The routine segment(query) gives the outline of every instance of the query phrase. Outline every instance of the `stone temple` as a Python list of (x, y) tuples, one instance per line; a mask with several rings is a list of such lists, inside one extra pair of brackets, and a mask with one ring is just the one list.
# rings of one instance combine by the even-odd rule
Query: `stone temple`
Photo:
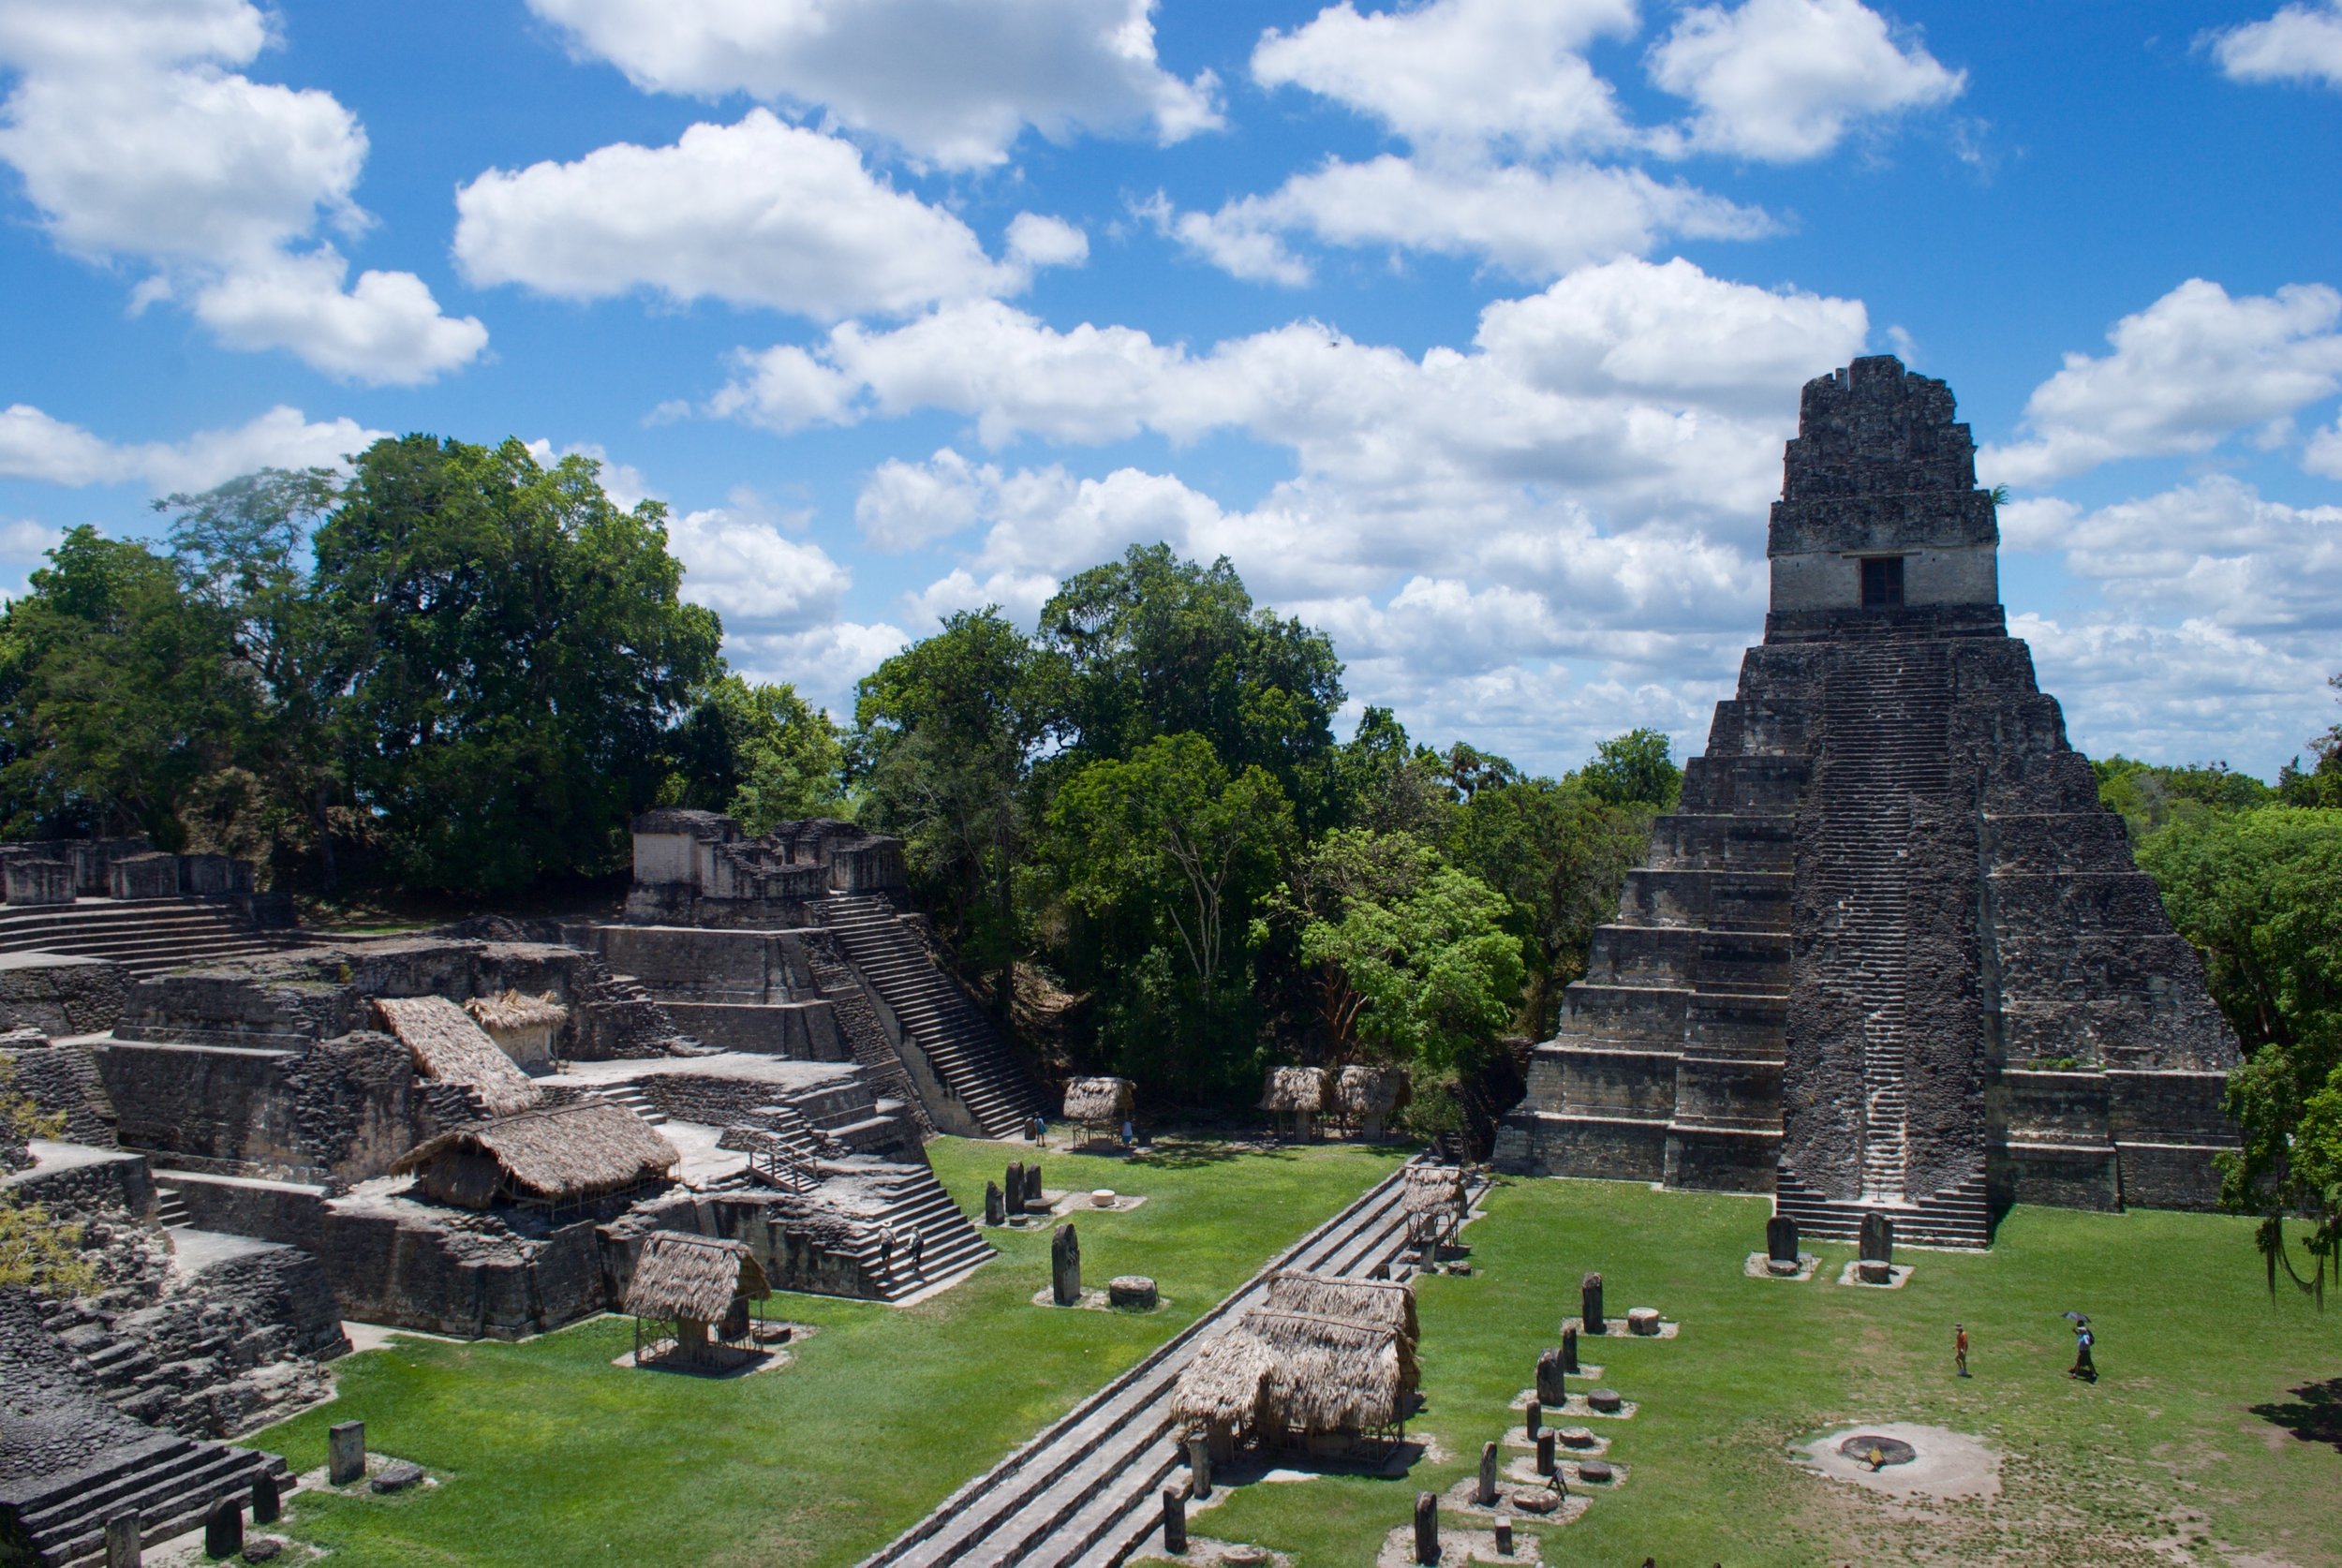
[(1629, 874), (1617, 921), (1596, 930), (1585, 979), (1569, 986), (1557, 1037), (1535, 1049), (1525, 1098), (1501, 1125), (1496, 1161), (1515, 1172), (1651, 1180), (1683, 1189), (1771, 1192), (1808, 1234), (1849, 1237), (1868, 1210), (1894, 1218), (1899, 1239), (1983, 1247), (1994, 1214), (2015, 1201), (2081, 1207), (2211, 1207), (2217, 1191), (2212, 1155), (2236, 1139), (2217, 1107), (2238, 1041), (2206, 993), (2200, 962), (2131, 859), (2122, 819), (2099, 806), (2092, 768), (2066, 741), (2059, 705), (2037, 688), (2027, 644), (2008, 635), (1997, 586), (1995, 501), (1974, 482), (1973, 442), (1946, 385), (1878, 356), (1807, 383), (1770, 526), (1771, 601), (1763, 643), (1745, 653), (1736, 697), (1718, 704), (1705, 754), (1688, 762), (1680, 811), (1658, 820), (1646, 865)]

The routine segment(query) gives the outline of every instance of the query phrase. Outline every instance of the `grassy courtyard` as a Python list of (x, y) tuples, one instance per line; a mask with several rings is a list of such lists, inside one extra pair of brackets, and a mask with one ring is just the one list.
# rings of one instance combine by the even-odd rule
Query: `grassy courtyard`
[[(1368, 1562), (1387, 1530), (1407, 1520), (1418, 1487), (1441, 1488), (1473, 1469), (1482, 1442), (1498, 1437), (1562, 1314), (1575, 1312), (1581, 1273), (1603, 1270), (1608, 1311), (1651, 1304), (1684, 1324), (1672, 1341), (1590, 1340), (1581, 1350), (1640, 1411), (1628, 1422), (1597, 1423), (1628, 1480), (1546, 1545), (1547, 1562), (1611, 1565), (1789, 1565), (1897, 1562), (2065, 1564), (2086, 1568), (2184, 1562), (2342, 1564), (2342, 1412), (2326, 1407), (2324, 1442), (2290, 1434), (2311, 1413), (2290, 1390), (2342, 1378), (2342, 1301), (2323, 1315), (2287, 1285), (2271, 1304), (2245, 1220), (2142, 1211), (2112, 1216), (2022, 1207), (2006, 1220), (1989, 1255), (1906, 1251), (1917, 1271), (1901, 1291), (1844, 1289), (1833, 1282), (1851, 1248), (1819, 1246), (1824, 1266), (1806, 1284), (1744, 1279), (1742, 1258), (1762, 1242), (1765, 1200), (1655, 1192), (1628, 1183), (1505, 1181), (1470, 1231), (1475, 1274), (1420, 1285), (1427, 1410), (1414, 1427), (1449, 1456), (1396, 1483), (1342, 1477), (1242, 1488), (1194, 1528), (1289, 1551), (1297, 1568)], [(1833, 1427), (1867, 1420), (1929, 1423), (1984, 1437), (2003, 1455), (2002, 1495), (1995, 1502), (1892, 1511), (1872, 1496), (1786, 1464), (1786, 1445)], [(2088, 1312), (2099, 1331), (2097, 1384), (2072, 1382), (2068, 1308)], [(1973, 1378), (1952, 1377), (1953, 1323), (1970, 1329)]]
[[(852, 1563), (894, 1536), (957, 1486), (1207, 1309), (1267, 1259), (1387, 1173), (1406, 1152), (1336, 1146), (1265, 1153), (1172, 1144), (1137, 1164), (1061, 1154), (1044, 1162), (1050, 1187), (1106, 1185), (1149, 1197), (1138, 1209), (1080, 1220), (1085, 1280), (1138, 1271), (1156, 1277), (1167, 1305), (1147, 1318), (1032, 1308), (1030, 1297), (1048, 1283), (1048, 1232), (988, 1233), (1003, 1254), (953, 1291), (906, 1310), (803, 1294), (775, 1297), (775, 1314), (820, 1326), (792, 1368), (720, 1383), (615, 1368), (612, 1358), (632, 1348), (630, 1319), (601, 1317), (520, 1345), (404, 1339), (338, 1364), (339, 1399), (246, 1441), (286, 1454), (297, 1471), (323, 1464), (328, 1425), (363, 1417), (375, 1450), (421, 1462), (445, 1484), (392, 1499), (316, 1497), (301, 1501), (291, 1532), (351, 1565), (462, 1564), (503, 1568), (603, 1562), (631, 1568)], [(970, 1211), (1022, 1146), (942, 1140), (929, 1146), (939, 1176)]]
[[(1675, 1340), (1599, 1342), (1606, 1381), (1642, 1405), (1633, 1421), (1605, 1426), (1628, 1481), (1546, 1545), (1547, 1562), (1602, 1564), (2022, 1563), (2098, 1568), (2180, 1561), (2342, 1565), (2342, 1432), (2293, 1390), (2342, 1378), (2342, 1301), (2324, 1316), (2289, 1289), (2268, 1300), (2243, 1221), (2198, 1216), (2017, 1210), (1988, 1256), (1908, 1252), (1918, 1273), (1901, 1292), (1856, 1291), (1831, 1283), (1850, 1249), (1825, 1247), (1817, 1279), (1800, 1284), (1743, 1279), (1742, 1258), (1761, 1241), (1763, 1201), (1655, 1192), (1626, 1184), (1506, 1180), (1469, 1233), (1476, 1272), (1421, 1283), (1427, 1409), (1412, 1428), (1444, 1453), (1401, 1481), (1340, 1477), (1238, 1488), (1194, 1528), (1284, 1549), (1299, 1568), (1365, 1563), (1420, 1488), (1458, 1479), (1504, 1424), (1587, 1268), (1605, 1272), (1612, 1311), (1651, 1304), (1684, 1324)], [(342, 1364), (340, 1401), (256, 1438), (304, 1468), (322, 1462), (327, 1424), (363, 1415), (377, 1449), (424, 1462), (446, 1485), (401, 1499), (304, 1500), (295, 1532), (353, 1564), (840, 1564), (852, 1562), (1179, 1326), (1388, 1169), (1398, 1153), (1334, 1146), (1261, 1155), (1197, 1146), (1132, 1167), (1052, 1157), (1050, 1185), (1110, 1185), (1150, 1196), (1144, 1207), (1083, 1223), (1085, 1277), (1151, 1272), (1171, 1304), (1149, 1319), (1048, 1311), (1027, 1304), (1047, 1277), (1045, 1232), (1001, 1237), (1004, 1257), (942, 1297), (904, 1312), (808, 1296), (781, 1297), (786, 1315), (823, 1326), (790, 1369), (722, 1383), (618, 1370), (609, 1360), (630, 1344), (625, 1319), (600, 1319), (521, 1346), (404, 1340)], [(1786, 1464), (1786, 1444), (1842, 1423), (1893, 1420), (1936, 1424), (1984, 1437), (2001, 1452), (2003, 1494), (1993, 1503), (1898, 1510)], [(943, 1140), (931, 1148), (939, 1173), (967, 1206), (1015, 1147)], [(2089, 1311), (2100, 1331), (2098, 1384), (2071, 1383), (2066, 1308)], [(1970, 1327), (1975, 1378), (1949, 1375), (1953, 1321)], [(2292, 1434), (2323, 1420), (2323, 1442)]]

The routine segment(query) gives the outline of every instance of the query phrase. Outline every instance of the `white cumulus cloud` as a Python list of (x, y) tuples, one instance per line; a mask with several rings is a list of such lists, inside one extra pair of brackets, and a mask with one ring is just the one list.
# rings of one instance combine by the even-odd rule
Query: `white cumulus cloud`
[(330, 422), (310, 422), (297, 409), (280, 405), (237, 427), (200, 432), (176, 442), (116, 443), (28, 405), (17, 404), (0, 411), (0, 476), (73, 486), (140, 481), (157, 491), (199, 491), (260, 467), (339, 466), (345, 455), (355, 454), (388, 433), (363, 427), (347, 417)]
[(139, 304), (181, 298), (232, 348), (286, 349), (336, 378), (378, 383), (417, 384), (471, 361), (485, 347), (486, 332), (476, 319), (446, 318), (422, 281), (410, 273), (366, 272), (345, 292), (346, 261), (319, 228), (352, 237), (367, 225), (352, 196), (368, 147), (358, 119), (328, 93), (259, 82), (228, 67), (249, 64), (269, 40), (268, 18), (245, 0), (98, 0), (67, 7), (29, 0), (0, 0), (0, 64), (19, 73), (0, 111), (0, 156), (16, 170), (46, 231), (62, 249), (95, 261), (122, 260), (152, 270), (133, 297)]
[(2266, 19), (2207, 34), (2204, 38), (2224, 73), (2231, 80), (2249, 82), (2290, 81), (2320, 83), (2342, 89), (2342, 0), (2329, 0), (2325, 5), (2289, 4)]
[(1501, 142), (1533, 153), (1609, 146), (1629, 136), (1610, 86), (1591, 68), (1581, 52), (1596, 38), (1631, 36), (1638, 23), (1635, 0), (1448, 0), (1363, 14), (1344, 0), (1289, 34), (1272, 29), (1264, 35), (1252, 55), (1253, 77), (1264, 86), (1297, 85), (1375, 118), (1395, 134), (1418, 144)]
[(1552, 278), (1588, 262), (1645, 254), (1665, 237), (1748, 238), (1771, 231), (1766, 214), (1678, 182), (1662, 182), (1640, 170), (1568, 161), (1549, 169), (1463, 160), (1452, 164), (1385, 155), (1360, 163), (1335, 161), (1290, 179), (1275, 192), (1233, 200), (1213, 214), (1174, 214), (1160, 198), (1143, 212), (1191, 252), (1238, 277), (1298, 286), (1311, 280), (1310, 266), (1287, 248), (1281, 236), (1300, 232), (1333, 246), (1380, 246), (1483, 259), (1507, 274), (1532, 279)]
[(715, 610), (724, 620), (728, 636), (795, 634), (815, 630), (836, 618), (841, 597), (851, 584), (851, 574), (814, 541), (789, 538), (769, 521), (726, 507), (688, 511), (670, 525), (670, 549), (685, 569), (683, 597)]
[(2342, 292), (2322, 285), (2289, 285), (2267, 296), (2232, 297), (2216, 282), (2189, 278), (2142, 311), (2121, 318), (2107, 334), (2113, 352), (2098, 358), (2068, 352), (2063, 367), (2031, 392), (2023, 420), (2031, 438), (1981, 452), (1979, 467), (1996, 481), (2037, 486), (2122, 458), (2206, 451), (2234, 432), (2282, 419), (2342, 388)]
[(902, 313), (941, 301), (1004, 293), (1022, 288), (1033, 267), (1078, 261), (1088, 249), (1080, 231), (1057, 219), (1021, 214), (1009, 229), (1010, 261), (996, 263), (962, 220), (874, 177), (852, 143), (786, 123), (758, 108), (733, 126), (693, 125), (670, 147), (608, 144), (571, 163), (541, 162), (518, 170), (490, 170), (458, 191), (454, 254), (467, 279), (480, 285), (518, 284), (562, 298), (595, 299), (647, 288), (682, 303), (708, 297), (832, 320), (858, 313)]
[(840, 124), (891, 140), (916, 156), (955, 169), (1000, 164), (1026, 126), (1060, 141), (1079, 131), (1116, 132), (1143, 127), (1166, 144), (1220, 125), (1210, 73), (1185, 81), (1163, 69), (1155, 52), (1151, 0), (527, 0), (532, 11), (562, 27), (581, 52), (610, 61), (644, 90), (714, 97), (740, 92), (768, 102), (822, 109)]
[(1735, 9), (1711, 4), (1687, 9), (1649, 56), (1653, 81), (1695, 105), (1690, 144), (1705, 149), (1772, 162), (1814, 158), (1838, 144), (1854, 122), (1946, 103), (1964, 91), (1966, 73), (1947, 68), (1915, 40), (1898, 41), (1882, 16), (1854, 0), (1746, 0)]

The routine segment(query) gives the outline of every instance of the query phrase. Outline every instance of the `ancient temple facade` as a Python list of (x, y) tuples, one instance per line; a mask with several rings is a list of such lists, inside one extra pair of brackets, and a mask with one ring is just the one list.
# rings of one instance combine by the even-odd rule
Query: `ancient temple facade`
[(2209, 1206), (2217, 1193), (2213, 1154), (2235, 1140), (2217, 1106), (2238, 1042), (2205, 990), (2199, 955), (2172, 929), (2154, 885), (2133, 864), (2121, 819), (2099, 806), (2092, 768), (2066, 741), (2059, 704), (2038, 688), (2027, 644), (2008, 635), (1997, 586), (1995, 503), (1975, 481), (1972, 440), (1947, 386), (1878, 356), (1807, 383), (1770, 530), (1771, 601), (1763, 643), (1745, 653), (1736, 697), (1718, 704), (1706, 752), (1687, 764), (1680, 810), (1658, 821), (1646, 864), (1629, 875), (1616, 922), (1596, 930), (1585, 979), (1569, 986), (1557, 1038), (1536, 1048), (1524, 1100), (1502, 1123), (1496, 1162), (1515, 1172), (1651, 1180), (1684, 1189), (1767, 1191), (1812, 1235), (1851, 1235), (1864, 1211), (1886, 1211), (1907, 1240), (1984, 1246), (1994, 1211), (2014, 1201), (2084, 1207)]

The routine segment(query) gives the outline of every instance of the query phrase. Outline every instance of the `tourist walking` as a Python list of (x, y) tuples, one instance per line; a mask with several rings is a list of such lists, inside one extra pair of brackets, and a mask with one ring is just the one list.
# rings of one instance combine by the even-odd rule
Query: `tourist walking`
[(2086, 1314), (2068, 1312), (2067, 1316), (2073, 1323), (2077, 1353), (2075, 1364), (2069, 1370), (2069, 1376), (2094, 1383), (2097, 1378), (2093, 1354), (2095, 1336)]
[(1969, 1340), (1964, 1324), (1955, 1323), (1955, 1358), (1956, 1375), (1963, 1378), (1970, 1376), (1968, 1362)]

